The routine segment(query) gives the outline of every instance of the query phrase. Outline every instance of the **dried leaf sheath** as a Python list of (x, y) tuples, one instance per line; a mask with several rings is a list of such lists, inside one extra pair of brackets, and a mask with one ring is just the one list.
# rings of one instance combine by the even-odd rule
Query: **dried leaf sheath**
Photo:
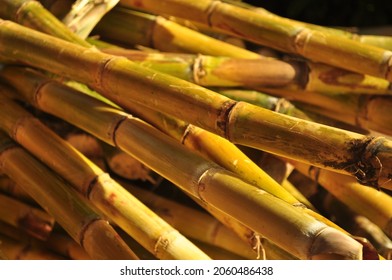
[(2, 132), (0, 134), (0, 166), (1, 170), (21, 186), (25, 186), (25, 191), (29, 193), (37, 202), (53, 216), (56, 220), (70, 235), (73, 239), (81, 245), (92, 258), (97, 259), (138, 259), (109, 224), (92, 211), (68, 185), (50, 170), (22, 148), (18, 146)]
[[(121, 118), (117, 116), (124, 116), (124, 112), (108, 107), (99, 101), (72, 91), (68, 88), (54, 82), (47, 82), (40, 88), (38, 100), (34, 96), (34, 91), (26, 91), (27, 83), (23, 94), (38, 107), (70, 122), (93, 134), (100, 139), (124, 150), (192, 195), (238, 219), (255, 231), (264, 235), (279, 246), (300, 258), (321, 258), (337, 257), (324, 252), (334, 252), (344, 258), (362, 258), (361, 246), (342, 233), (325, 225), (292, 206), (244, 182), (231, 173), (191, 152), (167, 136), (141, 121), (132, 117)], [(335, 245), (330, 242), (330, 238), (339, 239), (343, 242)], [(94, 123), (99, 123), (99, 130), (94, 130)], [(74, 114), (66, 114), (70, 110)], [(62, 103), (61, 110), (58, 105)], [(282, 229), (284, 234), (282, 238)]]
[[(108, 98), (126, 109), (129, 101), (140, 103), (216, 133), (235, 143), (253, 147), (325, 168), (333, 169), (355, 175), (362, 183), (377, 186), (382, 185), (391, 178), (392, 154), (392, 145), (390, 141), (381, 138), (373, 139), (362, 135), (285, 116), (245, 103), (233, 101), (214, 92), (188, 82), (138, 66), (125, 58), (103, 54), (91, 49), (87, 49), (22, 27), (10, 22), (1, 21), (0, 40), (8, 43), (1, 45), (0, 54), (7, 54), (9, 57), (82, 82), (91, 85)], [(380, 169), (380, 163), (385, 167)], [(376, 154), (379, 161), (374, 159)], [(50, 58), (57, 57), (56, 61)]]

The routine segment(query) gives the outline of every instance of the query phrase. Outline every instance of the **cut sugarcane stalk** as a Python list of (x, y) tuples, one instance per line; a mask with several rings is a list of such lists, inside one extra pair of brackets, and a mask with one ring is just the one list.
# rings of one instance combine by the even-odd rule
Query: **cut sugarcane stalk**
[(354, 213), (349, 207), (338, 200), (329, 193), (326, 197), (323, 203), (324, 209), (337, 220), (337, 223), (341, 225), (353, 234), (353, 235), (363, 237), (369, 240), (374, 246), (380, 254), (387, 259), (392, 259), (392, 242), (390, 238), (384, 233), (382, 229), (373, 222), (364, 216)]
[(100, 50), (110, 54), (124, 56), (142, 66), (175, 76), (202, 86), (234, 87), (238, 86), (253, 87), (264, 87), (281, 88), (289, 90), (302, 90), (334, 94), (338, 93), (375, 94), (391, 94), (390, 83), (386, 80), (345, 70), (319, 63), (312, 63), (308, 61), (288, 60), (280, 60), (263, 57), (248, 59), (241, 59), (232, 57), (196, 55), (188, 55), (172, 53), (150, 53), (126, 49), (106, 47)]
[(68, 41), (76, 43), (83, 46), (89, 47), (91, 45), (85, 41), (66, 27), (52, 14), (42, 6), (40, 2), (33, 0), (2, 0), (0, 7), (0, 18), (10, 19), (21, 24), (46, 33), (50, 34)]
[(392, 52), (374, 46), (363, 44), (342, 36), (334, 35), (300, 26), (296, 26), (283, 20), (229, 4), (213, 0), (206, 0), (195, 2), (172, 0), (162, 2), (154, 0), (121, 0), (121, 4), (127, 7), (137, 8), (150, 11), (154, 13), (172, 15), (207, 24), (219, 30), (224, 30), (229, 33), (254, 42), (263, 45), (286, 52), (299, 54), (313, 61), (317, 61), (356, 72), (371, 75), (392, 81), (392, 73), (389, 62), (392, 58)]
[(70, 235), (74, 240), (80, 244), (93, 259), (137, 259), (133, 252), (129, 249), (123, 241), (109, 224), (92, 211), (76, 193), (68, 185), (49, 169), (32, 156), (22, 148), (18, 146), (2, 132), (0, 134), (0, 162), (1, 170), (21, 186), (45, 209), (52, 215), (55, 219)]
[(0, 97), (1, 101), (1, 120), (0, 127), (9, 133), (14, 139), (47, 164), (73, 185), (76, 190), (92, 201), (97, 208), (108, 217), (121, 226), (131, 235), (136, 237), (144, 246), (158, 257), (165, 259), (209, 259), (206, 255), (190, 242), (157, 216), (150, 210), (113, 180), (97, 166), (87, 159), (27, 112), (15, 103)]
[(225, 226), (209, 215), (198, 210), (186, 206), (176, 202), (157, 195), (152, 192), (147, 191), (129, 184), (123, 184), (130, 192), (139, 198), (158, 214), (166, 220), (181, 232), (191, 238), (211, 245), (216, 246), (248, 259), (253, 259), (256, 257), (256, 253), (245, 243), (237, 236), (232, 231), (228, 230)]
[[(361, 182), (366, 185), (389, 187), (385, 182), (391, 178), (392, 143), (384, 138), (374, 138), (281, 115), (247, 103), (236, 102), (206, 89), (182, 80), (138, 66), (125, 58), (105, 54), (57, 39), (25, 28), (11, 22), (1, 21), (0, 42), (6, 40), (7, 44), (1, 44), (0, 53), (8, 55), (12, 58), (68, 77), (90, 85), (110, 99), (124, 108), (131, 102), (136, 102), (174, 116), (223, 136), (235, 143), (266, 150), (272, 153), (353, 175)], [(38, 48), (40, 52), (25, 52), (29, 45), (31, 49)], [(71, 71), (77, 66), (80, 71)], [(54, 56), (57, 60), (47, 59)], [(374, 159), (376, 153), (379, 161)], [(385, 167), (380, 169), (380, 163)]]
[(287, 22), (289, 24), (301, 27), (305, 27), (314, 30), (329, 34), (341, 36), (354, 40), (358, 41), (362, 43), (372, 45), (386, 49), (392, 50), (392, 37), (388, 36), (380, 36), (362, 35), (341, 29), (334, 28), (317, 25), (282, 17), (272, 13), (263, 8), (250, 5), (246, 3), (236, 1), (228, 0), (221, 1), (224, 2), (260, 13), (267, 17), (275, 18), (279, 20)]
[[(65, 114), (60, 117), (89, 132), (104, 141), (120, 148), (127, 152), (163, 176), (168, 177), (173, 182), (191, 195), (196, 197), (238, 219), (257, 232), (259, 232), (279, 246), (300, 258), (361, 258), (361, 245), (343, 233), (324, 224), (283, 201), (242, 181), (233, 174), (189, 151), (170, 138), (160, 133), (155, 129), (139, 120), (126, 115), (121, 111), (111, 108), (104, 109), (106, 105), (87, 96), (83, 96), (78, 92), (70, 95), (69, 88), (64, 89), (71, 98), (61, 97), (62, 113), (66, 112), (65, 108), (72, 108), (73, 115)], [(46, 112), (51, 111), (50, 99), (45, 98), (41, 90), (38, 107), (44, 107)], [(41, 89), (49, 94), (48, 87), (53, 83), (46, 83)], [(310, 225), (311, 231), (307, 233), (307, 237), (302, 235)], [(331, 242), (330, 238), (342, 240), (340, 242)], [(99, 122), (99, 126), (95, 130), (93, 123)], [(51, 112), (58, 116), (61, 112)], [(280, 231), (280, 227), (285, 228), (284, 232)], [(248, 213), (258, 213), (252, 216)], [(60, 104), (56, 100), (53, 104)], [(55, 92), (59, 93), (58, 87)], [(236, 201), (228, 204), (231, 200)], [(236, 205), (240, 207), (232, 207)]]
[(120, 8), (115, 8), (100, 21), (97, 26), (94, 34), (98, 34), (105, 39), (109, 40), (130, 46), (139, 45), (155, 48), (162, 51), (193, 53), (199, 53), (209, 55), (217, 55), (241, 58), (259, 58), (259, 55), (250, 51), (232, 45), (202, 34), (196, 31), (180, 25), (163, 17)]
[(298, 162), (292, 162), (296, 169), (320, 183), (325, 188), (338, 199), (347, 205), (357, 213), (362, 215), (368, 218), (385, 231), (388, 236), (392, 238), (392, 197), (382, 192), (375, 189), (366, 187), (359, 184), (349, 176), (335, 173), (325, 170), (314, 168)]

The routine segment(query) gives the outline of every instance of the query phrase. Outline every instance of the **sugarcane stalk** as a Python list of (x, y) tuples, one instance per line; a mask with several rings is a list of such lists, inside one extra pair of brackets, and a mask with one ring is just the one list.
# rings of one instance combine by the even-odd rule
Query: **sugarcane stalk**
[(28, 203), (32, 206), (35, 202), (24, 190), (9, 178), (5, 176), (0, 176), (0, 190), (1, 192), (17, 199)]
[(53, 235), (52, 233), (46, 242), (45, 241), (45, 246), (49, 249), (54, 251), (64, 256), (66, 256), (74, 260), (90, 260), (91, 258), (79, 244), (78, 244), (71, 238), (67, 235), (58, 233), (53, 233)]
[[(326, 116), (337, 119), (343, 122), (360, 127), (364, 129), (375, 131), (388, 135), (392, 135), (392, 128), (390, 124), (391, 122), (389, 111), (392, 103), (392, 98), (388, 96), (381, 96), (377, 95), (371, 96), (363, 95), (355, 96), (337, 95), (328, 97), (324, 95), (319, 98), (325, 100), (325, 102), (319, 101), (314, 101), (318, 103), (323, 103), (316, 107), (314, 106), (310, 106), (302, 102), (301, 104), (297, 104), (297, 106), (306, 110), (319, 112)], [(311, 102), (317, 99), (313, 98)], [(308, 96), (310, 94), (304, 94)], [(307, 97), (303, 96), (301, 97), (305, 98)]]
[[(352, 174), (364, 184), (389, 188), (388, 184), (383, 184), (392, 176), (389, 167), (392, 160), (390, 141), (383, 138), (374, 138), (289, 117), (263, 109), (247, 103), (233, 101), (211, 91), (188, 82), (138, 66), (125, 58), (108, 55), (54, 38), (25, 28), (11, 22), (1, 21), (0, 42), (6, 40), (7, 44), (1, 44), (0, 53), (8, 55), (12, 58), (88, 84), (125, 109), (128, 102), (136, 102), (161, 111), (202, 127), (226, 138), (234, 143), (266, 150), (272, 153), (303, 161), (318, 166)], [(28, 46), (38, 48), (39, 52), (26, 52)], [(80, 71), (70, 71), (76, 67)], [(376, 153), (379, 161), (374, 159)], [(56, 60), (48, 59), (57, 56)], [(19, 50), (22, 43), (23, 51)], [(381, 170), (379, 163), (384, 166)], [(18, 36), (21, 32), (25, 36)]]
[(36, 245), (31, 247), (31, 244), (27, 242), (19, 242), (12, 239), (3, 235), (0, 235), (0, 252), (3, 251), (7, 259), (14, 260), (61, 260), (65, 258), (60, 255), (56, 254)]
[[(69, 89), (64, 90), (69, 98), (65, 96), (60, 97), (61, 102), (55, 101), (47, 96), (53, 83), (48, 82), (41, 87), (39, 100), (35, 105), (89, 132), (102, 140), (127, 152), (163, 176), (167, 178), (192, 196), (196, 196), (200, 199), (241, 221), (255, 231), (259, 232), (282, 248), (301, 258), (328, 258), (332, 257), (355, 258), (360, 258), (362, 246), (343, 233), (320, 222), (298, 209), (275, 197), (244, 182), (233, 174), (195, 154), (180, 145), (174, 140), (141, 121), (113, 108), (104, 109), (106, 104), (77, 93), (70, 95)], [(50, 112), (61, 104), (63, 113), (65, 108), (70, 108), (73, 113), (60, 116), (61, 112)], [(331, 235), (343, 242), (330, 243)], [(95, 131), (93, 123), (99, 123), (99, 129)], [(321, 252), (325, 250), (337, 252), (333, 254)], [(312, 227), (310, 232), (305, 229)], [(54, 109), (50, 104), (56, 104)], [(279, 229), (285, 228), (284, 233)], [(276, 237), (282, 234), (285, 237)], [(60, 92), (57, 87), (56, 93)], [(325, 249), (330, 246), (334, 248)]]
[(20, 230), (14, 227), (3, 222), (0, 222), (0, 235), (6, 236), (22, 243), (28, 243), (34, 246), (38, 246), (41, 248), (45, 248), (61, 256), (77, 260), (86, 260), (91, 258), (80, 245), (75, 242), (72, 238), (65, 234), (56, 232), (52, 232), (48, 238), (44, 242), (31, 237)]
[(345, 30), (336, 28), (327, 27), (300, 21), (282, 17), (272, 13), (261, 7), (256, 7), (246, 3), (236, 1), (226, 0), (221, 1), (224, 2), (260, 13), (267, 17), (275, 18), (281, 21), (285, 21), (288, 24), (294, 25), (300, 27), (304, 27), (309, 29), (314, 30), (333, 35), (343, 36), (344, 37), (361, 42), (362, 43), (377, 46), (385, 49), (392, 50), (392, 37), (388, 36), (382, 36), (362, 35)]
[[(314, 122), (347, 130), (363, 134), (367, 134), (370, 132), (365, 129), (366, 125), (362, 128), (348, 122), (343, 118), (346, 121), (340, 121), (333, 117), (333, 114), (326, 114), (332, 116), (327, 116), (318, 112), (318, 107), (313, 105), (305, 106), (301, 103), (297, 104), (295, 100), (290, 103), (289, 99), (295, 99), (290, 95), (287, 99), (285, 98), (267, 94), (256, 90), (241, 89), (223, 88), (211, 88), (215, 91), (225, 96), (238, 101), (242, 101), (256, 105), (279, 113), (306, 120), (310, 120)], [(312, 99), (310, 95), (305, 90), (304, 95)], [(313, 99), (317, 99), (318, 93), (314, 93)], [(323, 102), (317, 100), (317, 104)], [(305, 100), (304, 96), (301, 100)], [(332, 95), (331, 99), (335, 97)], [(327, 95), (328, 98), (331, 95)], [(327, 104), (323, 105), (327, 107)], [(339, 114), (340, 117), (343, 114)]]
[(341, 225), (354, 235), (368, 239), (374, 246), (381, 256), (387, 259), (391, 259), (392, 255), (392, 242), (390, 238), (384, 233), (382, 229), (373, 222), (367, 218), (352, 211), (348, 206), (344, 204), (329, 193), (323, 203), (323, 207), (328, 213), (328, 214), (333, 216), (337, 223)]
[[(66, 179), (73, 185), (75, 189), (86, 197), (104, 214), (122, 227), (139, 241), (150, 251), (160, 258), (167, 259), (208, 259), (208, 257), (195, 246), (166, 223), (124, 189), (106, 173), (69, 145), (40, 122), (16, 104), (2, 97), (0, 127), (18, 142)], [(121, 120), (122, 116), (117, 116), (117, 120)]]
[(25, 189), (43, 208), (47, 210), (75, 241), (79, 243), (93, 259), (135, 259), (137, 258), (109, 224), (90, 209), (75, 191), (67, 184), (49, 169), (32, 156), (22, 148), (18, 146), (9, 138), (2, 133), (0, 135), (0, 166), (2, 171)]
[(52, 14), (42, 6), (40, 2), (33, 0), (2, 0), (0, 7), (0, 18), (9, 19), (29, 27), (63, 39), (87, 47), (92, 46), (75, 34), (63, 24)]
[(42, 210), (28, 205), (22, 202), (12, 198), (5, 195), (0, 194), (0, 219), (10, 224), (23, 230), (29, 234), (33, 236), (42, 240), (47, 239), (51, 232), (53, 228), (55, 220), (46, 212)]
[(125, 49), (108, 47), (100, 50), (110, 54), (124, 56), (140, 65), (187, 80), (202, 86), (235, 87), (241, 86), (251, 88), (264, 87), (281, 88), (289, 90), (302, 90), (334, 94), (338, 93), (381, 94), (391, 94), (390, 83), (383, 79), (373, 77), (368, 75), (360, 74), (323, 64), (304, 61), (271, 59), (267, 57), (263, 57), (248, 59), (217, 56), (193, 55), (188, 55), (173, 53), (149, 53)]
[(208, 253), (214, 260), (245, 260), (247, 259), (239, 255), (235, 254), (231, 252), (207, 243), (202, 242), (198, 240), (194, 240), (195, 244), (204, 251)]
[(308, 166), (304, 164), (296, 162), (292, 162), (296, 169), (315, 180), (319, 183), (339, 200), (348, 206), (357, 213), (362, 215), (368, 218), (381, 228), (382, 228), (389, 237), (392, 237), (392, 197), (381, 191), (363, 186), (348, 176)]
[(137, 8), (150, 11), (159, 14), (166, 14), (185, 18), (191, 20), (201, 22), (219, 30), (224, 30), (233, 35), (285, 52), (298, 54), (309, 59), (356, 72), (371, 75), (391, 81), (392, 77), (390, 68), (392, 52), (374, 46), (363, 44), (341, 36), (328, 34), (324, 32), (317, 31), (301, 26), (296, 26), (283, 20), (229, 4), (213, 0), (205, 0), (195, 3), (187, 1), (170, 0), (165, 2), (150, 0), (121, 0), (121, 4), (127, 7)]
[(157, 49), (163, 51), (183, 53), (199, 53), (209, 55), (217, 55), (241, 58), (259, 58), (259, 55), (250, 51), (232, 45), (210, 37), (166, 19), (163, 17), (116, 7), (106, 15), (102, 19), (98, 24), (93, 34), (97, 34), (104, 39), (125, 45), (131, 46), (140, 45)]
[(64, 24), (70, 28), (74, 33), (78, 34), (81, 38), (86, 39), (99, 21), (101, 20), (103, 16), (113, 8), (120, 0), (107, 0), (99, 1), (81, 0), (77, 0), (72, 6), (72, 8), (62, 20)]
[(247, 244), (231, 231), (211, 216), (198, 210), (186, 206), (176, 202), (157, 195), (150, 191), (147, 191), (130, 184), (123, 184), (130, 192), (139, 198), (158, 214), (185, 235), (195, 240), (221, 248), (248, 259), (253, 259), (257, 256), (248, 244)]

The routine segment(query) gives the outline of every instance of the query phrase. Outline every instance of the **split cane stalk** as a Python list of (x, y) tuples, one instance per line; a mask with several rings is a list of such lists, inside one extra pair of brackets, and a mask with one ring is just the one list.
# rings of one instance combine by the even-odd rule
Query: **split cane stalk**
[[(209, 259), (205, 254), (161, 219), (113, 180), (97, 166), (79, 153), (30, 114), (11, 101), (3, 98), (1, 105), (1, 118), (0, 127), (10, 134), (14, 139), (39, 158), (74, 186), (76, 190), (84, 195), (102, 212), (139, 241), (150, 251), (158, 257), (166, 259)], [(121, 120), (121, 115), (118, 115), (118, 120)]]
[[(277, 198), (244, 182), (233, 174), (195, 154), (191, 152), (174, 140), (141, 121), (126, 114), (99, 101), (83, 95), (78, 92), (70, 93), (70, 89), (55, 83), (48, 82), (40, 87), (40, 98), (34, 99), (34, 93), (24, 87), (24, 93), (28, 99), (41, 109), (57, 116), (89, 132), (102, 140), (127, 152), (190, 194), (215, 207), (239, 220), (257, 232), (259, 232), (279, 246), (300, 258), (361, 258), (361, 245), (337, 230), (327, 226), (296, 208)], [(58, 111), (60, 103), (64, 113), (68, 107), (73, 114), (63, 114)], [(61, 91), (67, 95), (61, 97), (52, 95)], [(337, 243), (330, 243), (330, 238), (342, 240)], [(56, 90), (51, 90), (52, 85)]]
[(70, 235), (73, 239), (81, 245), (92, 258), (97, 259), (135, 259), (137, 258), (109, 224), (92, 211), (70, 187), (54, 173), (22, 148), (18, 146), (9, 138), (2, 133), (0, 135), (0, 164), (1, 170), (21, 186), (45, 209), (52, 215), (55, 219)]
[(9, 224), (19, 228), (23, 230), (32, 236), (43, 240), (47, 239), (51, 232), (53, 228), (55, 220), (49, 214), (42, 210), (28, 205), (22, 202), (12, 198), (5, 195), (0, 194), (0, 219)]
[[(392, 162), (392, 143), (384, 138), (374, 138), (285, 116), (247, 103), (237, 102), (194, 84), (139, 66), (124, 58), (105, 54), (54, 38), (20, 26), (11, 22), (1, 21), (0, 42), (6, 41), (6, 44), (1, 44), (0, 53), (17, 60), (88, 84), (125, 109), (129, 102), (136, 102), (174, 116), (223, 136), (235, 143), (266, 150), (272, 153), (313, 164), (317, 166), (355, 175), (362, 183), (370, 185), (388, 187), (384, 182), (390, 179)], [(58, 57), (54, 61), (49, 57)], [(75, 67), (80, 70), (74, 72)], [(374, 160), (376, 153), (378, 160)]]
[(147, 0), (121, 0), (121, 4), (127, 7), (143, 9), (159, 14), (166, 14), (185, 18), (191, 20), (201, 22), (219, 30), (224, 30), (239, 37), (285, 52), (299, 54), (313, 61), (317, 61), (356, 72), (367, 74), (392, 81), (392, 75), (390, 70), (392, 57), (392, 52), (336, 35), (329, 34), (294, 25), (278, 18), (271, 17), (243, 8), (213, 0), (206, 0), (195, 2), (172, 0), (167, 1)]

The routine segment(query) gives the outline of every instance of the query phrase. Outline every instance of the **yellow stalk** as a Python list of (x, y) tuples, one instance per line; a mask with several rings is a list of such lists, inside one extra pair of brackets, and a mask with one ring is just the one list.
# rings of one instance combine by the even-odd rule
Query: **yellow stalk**
[(16, 145), (11, 139), (0, 133), (0, 164), (1, 170), (21, 186), (45, 209), (52, 215), (55, 219), (70, 235), (74, 240), (80, 244), (93, 259), (135, 259), (137, 258), (119, 237), (112, 227), (106, 221), (102, 219), (89, 208), (76, 192), (67, 184), (54, 173), (22, 148)]
[(158, 214), (185, 235), (191, 238), (211, 245), (216, 246), (248, 259), (254, 259), (256, 256), (255, 252), (237, 236), (232, 231), (228, 230), (225, 226), (209, 215), (198, 210), (186, 206), (171, 200), (159, 196), (155, 194), (129, 184), (123, 184), (130, 192), (139, 198)]
[[(234, 143), (266, 150), (272, 153), (309, 163), (321, 167), (352, 174), (364, 184), (389, 188), (388, 184), (384, 184), (391, 177), (392, 143), (384, 138), (374, 138), (281, 115), (246, 103), (236, 102), (206, 89), (182, 80), (138, 66), (124, 58), (112, 56), (88, 49), (42, 34), (26, 29), (10, 22), (2, 21), (1, 26), (0, 41), (6, 40), (7, 44), (2, 44), (0, 52), (22, 61), (91, 85), (101, 93), (124, 108), (131, 102), (143, 104), (179, 118), (225, 137)], [(27, 52), (28, 45), (33, 49), (39, 48), (39, 52)], [(374, 148), (383, 169), (374, 158)], [(72, 71), (76, 66), (80, 71)], [(57, 60), (48, 59), (54, 56)], [(23, 51), (19, 48), (22, 43)]]
[(0, 7), (0, 18), (9, 19), (31, 28), (41, 31), (74, 43), (87, 47), (91, 46), (91, 45), (75, 34), (63, 24), (52, 14), (41, 5), (40, 2), (33, 0), (2, 0)]
[(121, 4), (127, 7), (138, 8), (160, 14), (168, 14), (208, 24), (212, 27), (260, 44), (286, 52), (299, 54), (309, 59), (345, 69), (386, 79), (392, 81), (392, 72), (389, 68), (392, 57), (392, 52), (374, 46), (363, 44), (342, 36), (329, 34), (325, 32), (317, 31), (301, 26), (297, 26), (283, 20), (229, 4), (214, 0), (203, 0), (196, 3), (187, 1), (170, 0), (163, 2), (155, 0), (121, 0)]
[[(205, 254), (161, 219), (123, 188), (107, 174), (94, 164), (27, 112), (15, 103), (2, 97), (0, 114), (1, 118), (0, 127), (7, 131), (14, 139), (39, 158), (64, 178), (70, 182), (75, 189), (89, 199), (99, 210), (133, 236), (150, 251), (160, 258), (167, 259), (209, 259)], [(117, 120), (122, 120), (119, 116)]]
[(347, 205), (357, 213), (362, 215), (368, 218), (385, 231), (388, 236), (392, 238), (392, 197), (385, 193), (372, 188), (366, 187), (361, 185), (350, 177), (345, 175), (334, 173), (329, 171), (307, 166), (308, 165), (296, 162), (291, 163), (303, 174), (307, 175), (321, 184), (326, 189), (338, 199)]
[[(192, 195), (236, 218), (255, 231), (259, 232), (282, 248), (301, 258), (362, 258), (361, 245), (337, 230), (327, 226), (302, 211), (271, 195), (244, 182), (233, 174), (195, 154), (186, 149), (175, 141), (145, 123), (99, 101), (82, 95), (78, 92), (71, 94), (70, 89), (55, 83), (46, 82), (39, 90), (40, 98), (31, 100), (38, 107), (68, 121), (91, 133), (102, 140), (127, 152)], [(61, 101), (55, 101), (57, 97), (51, 94), (65, 92), (65, 96), (59, 97)], [(341, 243), (330, 243), (331, 238), (341, 240)], [(65, 108), (69, 108), (74, 114), (67, 114)], [(62, 108), (59, 112), (58, 104), (62, 104)], [(51, 87), (58, 88), (52, 92)], [(25, 92), (27, 98), (30, 93)], [(99, 126), (94, 124), (98, 122)]]
[(250, 51), (232, 45), (210, 37), (166, 19), (166, 18), (122, 8), (115, 8), (100, 21), (97, 26), (95, 32), (105, 39), (131, 46), (140, 45), (147, 47), (151, 47), (163, 51), (193, 53), (197, 53), (209, 55), (217, 55), (234, 57), (239, 58), (259, 58), (259, 55)]

